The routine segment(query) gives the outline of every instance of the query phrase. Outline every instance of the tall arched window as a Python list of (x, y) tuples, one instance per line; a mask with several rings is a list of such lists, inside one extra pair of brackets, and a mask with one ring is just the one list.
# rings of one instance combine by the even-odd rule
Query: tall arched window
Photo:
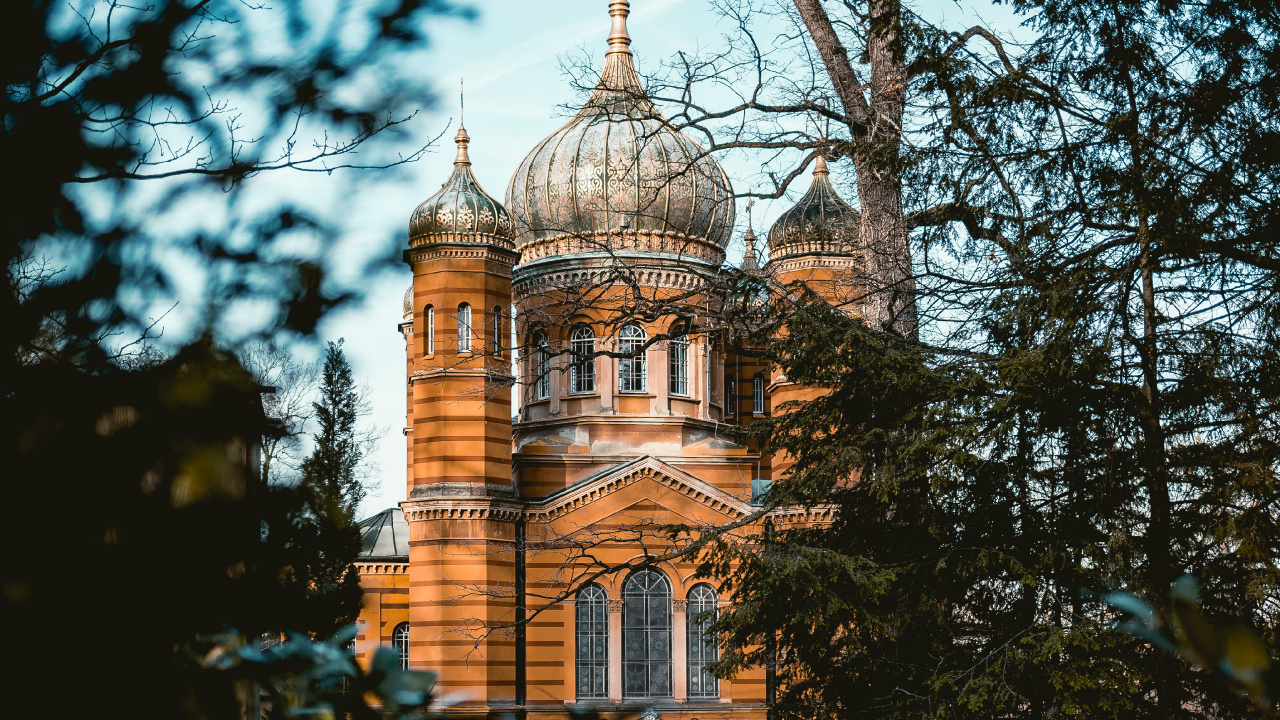
[(608, 618), (607, 595), (600, 586), (592, 584), (579, 591), (575, 605), (577, 698), (582, 699), (607, 699), (608, 653)]
[(409, 666), (409, 634), (410, 626), (408, 622), (401, 622), (394, 627), (392, 635), (392, 647), (399, 653), (399, 667), (403, 670), (407, 670)]
[(425, 307), (425, 328), (426, 340), (425, 351), (427, 355), (433, 355), (435, 352), (435, 319), (434, 308), (431, 304)]
[(724, 413), (726, 422), (732, 420), (736, 417), (738, 401), (736, 384), (734, 377), (730, 375), (725, 377), (725, 394)]
[(623, 616), (622, 620), (623, 644), (622, 673), (624, 698), (672, 697), (672, 642), (671, 585), (664, 575), (652, 569), (641, 569), (628, 576), (623, 588)]
[(503, 315), (501, 306), (494, 306), (492, 314), (492, 338), (491, 342), (492, 350), (492, 354), (496, 357), (501, 357), (503, 350), (503, 344), (502, 340), (503, 330)]
[(752, 385), (752, 410), (753, 414), (763, 414), (765, 411), (765, 386), (763, 374), (758, 373), (753, 376)]
[(551, 370), (550, 365), (551, 355), (549, 347), (549, 340), (546, 332), (539, 330), (533, 335), (534, 357), (534, 376), (533, 380), (534, 386), (534, 400), (544, 400), (550, 398), (550, 376)]
[(688, 364), (689, 342), (687, 336), (682, 335), (671, 339), (668, 345), (669, 371), (669, 391), (671, 395), (684, 396), (689, 396), (689, 379)]
[(472, 348), (472, 338), (471, 307), (468, 303), (463, 303), (458, 306), (457, 319), (457, 353), (470, 353)]
[(634, 325), (628, 325), (623, 327), (620, 334), (619, 351), (621, 357), (619, 365), (619, 391), (623, 393), (632, 393), (645, 392), (647, 388), (647, 364), (645, 359), (646, 353), (644, 348), (646, 336), (642, 329)]
[(575, 394), (595, 392), (595, 378), (594, 335), (590, 328), (585, 326), (578, 326), (571, 331), (570, 348), (572, 359), (570, 370), (570, 392)]
[(718, 679), (706, 672), (707, 665), (718, 660), (718, 646), (715, 636), (707, 631), (716, 618), (718, 603), (717, 594), (711, 586), (704, 583), (695, 586), (688, 595), (687, 618), (687, 667), (688, 677), (687, 692), (689, 698), (717, 698), (719, 694)]

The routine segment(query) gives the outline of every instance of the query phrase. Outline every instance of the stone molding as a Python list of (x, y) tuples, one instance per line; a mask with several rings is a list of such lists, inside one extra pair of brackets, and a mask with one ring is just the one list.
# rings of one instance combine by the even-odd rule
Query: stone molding
[[(567, 267), (528, 268), (522, 266), (516, 271), (513, 283), (513, 298), (519, 300), (577, 286), (597, 286), (607, 282), (613, 285), (628, 285), (626, 278), (618, 276), (614, 269), (607, 267)], [(673, 267), (640, 268), (627, 266), (630, 281), (641, 286), (681, 290), (696, 290), (707, 285), (703, 276), (698, 273)]]
[(673, 612), (678, 613), (687, 613), (688, 600), (684, 599), (673, 599)]
[(769, 262), (766, 266), (767, 271), (775, 275), (800, 270), (822, 268), (848, 269), (857, 264), (859, 258), (848, 254), (826, 254), (818, 255), (785, 256)]
[(357, 562), (354, 563), (358, 573), (362, 575), (403, 575), (408, 573), (409, 569), (409, 562)]
[(747, 502), (652, 457), (646, 457), (642, 461), (630, 464), (565, 493), (531, 505), (527, 511), (528, 521), (544, 523), (549, 522), (645, 479), (651, 479), (735, 520), (741, 520), (754, 510)]
[(452, 244), (490, 245), (509, 251), (515, 251), (515, 244), (511, 237), (497, 234), (472, 232), (435, 232), (411, 237), (409, 244), (412, 249), (424, 248), (433, 245), (446, 243)]
[(608, 599), (608, 611), (612, 613), (620, 613), (623, 611), (624, 601), (620, 599)]
[(401, 504), (408, 522), (443, 520), (489, 520), (501, 522), (515, 522), (522, 518), (522, 508), (520, 504), (488, 501), (482, 499), (460, 500), (425, 499), (404, 501)]
[(640, 230), (630, 228), (576, 233), (564, 233), (532, 240), (519, 247), (521, 265), (546, 258), (587, 253), (614, 252), (643, 252), (670, 254), (702, 260), (718, 265), (724, 261), (725, 251), (720, 246), (705, 239), (669, 230), (664, 231)]
[(776, 526), (815, 525), (829, 524), (835, 521), (838, 510), (837, 505), (826, 504), (809, 507), (789, 506), (775, 509), (769, 513), (767, 517), (772, 520)]
[(428, 245), (414, 247), (404, 251), (403, 258), (405, 262), (411, 264), (450, 259), (482, 259), (486, 261), (486, 270), (509, 276), (519, 256), (512, 250), (491, 245), (462, 243), (458, 244), (447, 244), (435, 243)]

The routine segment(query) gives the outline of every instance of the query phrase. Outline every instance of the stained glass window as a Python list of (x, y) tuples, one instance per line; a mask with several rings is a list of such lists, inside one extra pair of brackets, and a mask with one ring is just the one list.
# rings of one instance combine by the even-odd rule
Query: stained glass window
[(628, 576), (623, 588), (623, 656), (622, 673), (624, 698), (672, 697), (672, 634), (671, 585), (664, 575), (652, 569), (642, 569)]
[(709, 674), (705, 669), (708, 664), (718, 659), (718, 647), (715, 636), (707, 630), (716, 618), (718, 602), (715, 590), (707, 584), (698, 584), (691, 590), (688, 597), (687, 616), (687, 663), (688, 683), (687, 690), (689, 698), (716, 698), (719, 694), (718, 679)]
[(576, 651), (577, 697), (581, 699), (607, 698), (608, 654), (608, 618), (607, 595), (599, 585), (588, 585), (578, 592), (576, 603)]

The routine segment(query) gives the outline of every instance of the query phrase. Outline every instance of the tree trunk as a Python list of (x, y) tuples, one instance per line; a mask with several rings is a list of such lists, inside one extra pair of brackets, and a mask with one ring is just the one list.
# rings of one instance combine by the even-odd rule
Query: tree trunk
[(866, 43), (871, 70), (870, 100), (820, 0), (793, 0), (843, 105), (853, 143), (852, 159), (855, 165), (861, 211), (861, 243), (865, 255), (868, 292), (863, 313), (870, 326), (914, 339), (918, 330), (914, 281), (903, 210), (900, 158), (901, 132), (906, 93), (906, 71), (899, 0), (870, 0), (869, 26)]

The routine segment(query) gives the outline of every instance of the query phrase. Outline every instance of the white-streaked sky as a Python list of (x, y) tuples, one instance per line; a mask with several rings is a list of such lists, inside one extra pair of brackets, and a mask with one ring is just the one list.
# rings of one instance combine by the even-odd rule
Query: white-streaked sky
[[(416, 60), (437, 91), (438, 103), (415, 120), (416, 130), (406, 136), (406, 151), (413, 150), (413, 138), (445, 132), (435, 152), (413, 165), (394, 183), (380, 183), (375, 192), (361, 193), (359, 173), (337, 174), (316, 181), (319, 194), (343, 196), (349, 209), (348, 232), (333, 252), (358, 258), (364, 248), (384, 247), (387, 237), (406, 239), (406, 225), (413, 208), (437, 190), (452, 170), (453, 135), (456, 130), (458, 79), (465, 78), (467, 127), (474, 173), (487, 192), (501, 200), (508, 180), (527, 152), (566, 121), (561, 105), (574, 99), (573, 88), (560, 69), (560, 58), (584, 47), (602, 59), (610, 24), (605, 0), (472, 0), (479, 14), (478, 20), (438, 19), (430, 30), (431, 46)], [(398, 333), (402, 296), (412, 277), (407, 266), (369, 279), (364, 303), (333, 313), (321, 326), (322, 339), (342, 338), (357, 377), (369, 387), (374, 423), (387, 429), (372, 457), (378, 465), (375, 482), (362, 507), (362, 517), (392, 506), (405, 498), (405, 442), (402, 432), (405, 415), (404, 341)], [(708, 0), (633, 0), (629, 28), (641, 70), (677, 52), (718, 46), (725, 29)], [(975, 6), (1010, 26), (1007, 11), (978, 0), (924, 0), (930, 19), (961, 29), (979, 23)], [(788, 199), (758, 204), (754, 218), (758, 232), (789, 205)], [(739, 207), (739, 224), (729, 251), (731, 261), (741, 257), (745, 214)], [(757, 169), (726, 162), (726, 169), (736, 184)]]

